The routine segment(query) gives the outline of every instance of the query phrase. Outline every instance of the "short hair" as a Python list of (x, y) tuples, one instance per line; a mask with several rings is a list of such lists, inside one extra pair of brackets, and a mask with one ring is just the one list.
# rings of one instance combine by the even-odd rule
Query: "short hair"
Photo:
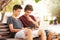
[(21, 5), (14, 5), (13, 8), (13, 10), (22, 9)]
[(32, 5), (29, 4), (25, 6), (24, 11), (28, 10), (33, 11), (33, 9)]

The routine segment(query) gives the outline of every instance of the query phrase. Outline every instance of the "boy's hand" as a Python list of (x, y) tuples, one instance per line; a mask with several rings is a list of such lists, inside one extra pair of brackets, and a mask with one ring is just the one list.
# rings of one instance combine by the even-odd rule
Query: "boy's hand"
[(27, 16), (27, 18), (29, 21), (33, 21), (33, 19), (31, 17)]

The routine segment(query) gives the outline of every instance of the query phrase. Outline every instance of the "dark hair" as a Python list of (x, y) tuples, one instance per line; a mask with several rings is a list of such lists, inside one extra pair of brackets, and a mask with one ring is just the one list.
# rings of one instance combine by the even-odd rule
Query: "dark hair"
[(28, 4), (27, 6), (26, 4), (24, 11), (28, 10), (33, 11), (33, 9), (32, 5)]
[(22, 9), (21, 5), (14, 5), (13, 8), (13, 10)]

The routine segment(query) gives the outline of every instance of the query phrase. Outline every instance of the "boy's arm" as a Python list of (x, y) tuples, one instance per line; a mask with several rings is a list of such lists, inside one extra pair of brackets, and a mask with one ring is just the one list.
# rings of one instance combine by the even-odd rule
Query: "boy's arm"
[(17, 32), (21, 30), (22, 29), (15, 29), (13, 28), (13, 24), (9, 24), (9, 28), (11, 32)]
[(28, 16), (27, 19), (32, 22), (32, 23), (36, 25), (36, 27), (39, 27), (38, 22), (33, 20), (32, 18)]

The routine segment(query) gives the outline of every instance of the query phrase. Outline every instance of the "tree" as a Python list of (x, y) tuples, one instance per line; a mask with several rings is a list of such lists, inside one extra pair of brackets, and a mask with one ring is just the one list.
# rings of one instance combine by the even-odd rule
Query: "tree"
[(2, 22), (6, 9), (5, 5), (6, 6), (11, 0), (1, 0), (0, 3), (0, 11), (2, 15), (0, 22)]
[(16, 1), (11, 1), (6, 7), (6, 11), (9, 12), (11, 12), (14, 5), (17, 4), (18, 4), (18, 0), (14, 0)]

